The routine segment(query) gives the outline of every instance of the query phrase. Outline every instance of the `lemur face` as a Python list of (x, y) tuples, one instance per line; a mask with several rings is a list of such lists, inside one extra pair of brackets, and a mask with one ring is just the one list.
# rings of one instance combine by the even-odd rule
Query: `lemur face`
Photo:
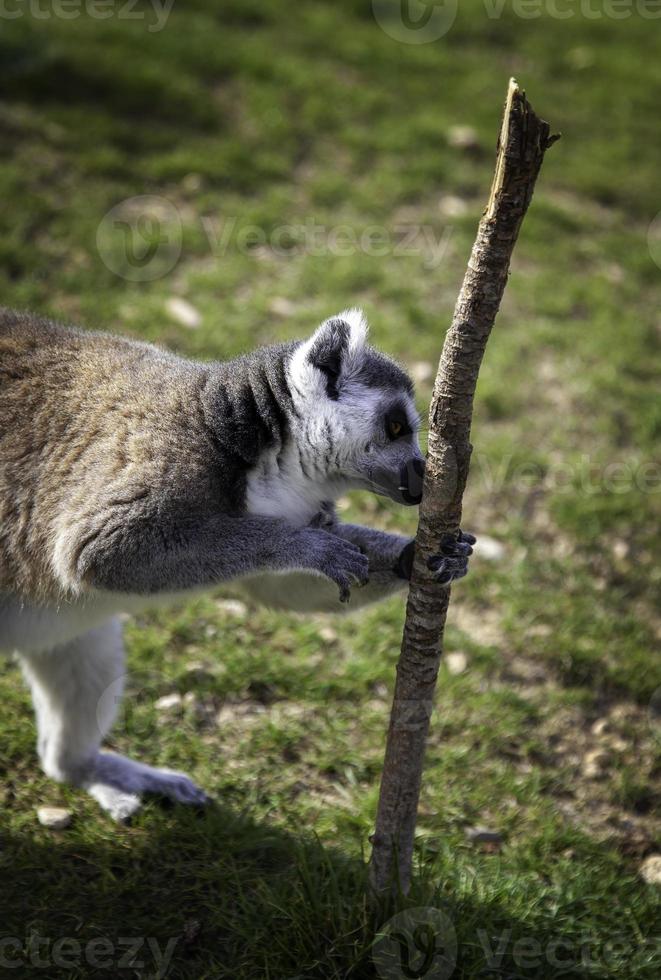
[(290, 365), (290, 380), (304, 431), (306, 463), (327, 481), (329, 496), (338, 495), (348, 488), (365, 488), (403, 504), (419, 504), (421, 497), (425, 462), (418, 444), (419, 419), (413, 398), (413, 385), (406, 373), (392, 360), (366, 344), (367, 325), (360, 310), (348, 310), (324, 322), (309, 340), (296, 349)]

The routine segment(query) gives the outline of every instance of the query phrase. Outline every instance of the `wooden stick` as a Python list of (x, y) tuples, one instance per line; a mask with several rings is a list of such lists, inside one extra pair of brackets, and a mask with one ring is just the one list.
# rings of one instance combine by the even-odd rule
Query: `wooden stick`
[(438, 552), (441, 535), (458, 533), (472, 447), (469, 441), (474, 393), (481, 361), (507, 282), (511, 257), (546, 150), (559, 137), (550, 135), (549, 125), (538, 118), (514, 79), (510, 80), (497, 153), (496, 168), (488, 204), (482, 218), (452, 321), (444, 343), (430, 408), (428, 455), (407, 610), (388, 735), (370, 866), (371, 887), (377, 896), (400, 890), (406, 894), (410, 885), (415, 828), (425, 746), (442, 650), (443, 632), (451, 590), (435, 582), (426, 562)]

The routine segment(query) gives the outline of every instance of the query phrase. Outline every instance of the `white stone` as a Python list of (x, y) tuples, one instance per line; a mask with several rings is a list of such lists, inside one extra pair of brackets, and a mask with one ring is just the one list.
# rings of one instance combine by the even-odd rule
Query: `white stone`
[(457, 125), (450, 128), (448, 132), (448, 143), (453, 147), (459, 149), (474, 149), (479, 147), (479, 138), (476, 130), (472, 127), (464, 125)]
[(290, 300), (284, 297), (274, 297), (269, 304), (269, 310), (276, 315), (282, 317), (291, 317), (296, 311), (296, 305)]
[(461, 217), (467, 213), (468, 209), (468, 203), (463, 199), (454, 195), (444, 195), (439, 202), (439, 211), (444, 217), (451, 218)]
[(197, 329), (200, 325), (202, 321), (201, 313), (188, 301), (180, 297), (170, 297), (166, 303), (166, 311), (172, 318), (183, 326), (189, 329)]
[(464, 672), (467, 668), (468, 664), (468, 660), (464, 652), (455, 652), (446, 655), (445, 660), (448, 670), (451, 675), (458, 675)]
[(182, 698), (180, 694), (175, 692), (161, 697), (155, 702), (155, 709), (159, 711), (166, 711), (181, 707), (182, 703)]
[(245, 617), (247, 613), (247, 605), (241, 601), (236, 599), (227, 599), (225, 600), (218, 600), (216, 605), (220, 612), (230, 616), (241, 618)]
[(661, 854), (654, 854), (645, 859), (640, 868), (640, 874), (647, 884), (661, 885)]
[(37, 817), (40, 824), (45, 827), (52, 830), (60, 830), (64, 829), (70, 825), (73, 815), (71, 811), (64, 808), (45, 806), (37, 809)]
[(432, 364), (428, 362), (420, 361), (410, 365), (409, 372), (412, 380), (417, 384), (428, 382), (434, 377), (434, 368)]

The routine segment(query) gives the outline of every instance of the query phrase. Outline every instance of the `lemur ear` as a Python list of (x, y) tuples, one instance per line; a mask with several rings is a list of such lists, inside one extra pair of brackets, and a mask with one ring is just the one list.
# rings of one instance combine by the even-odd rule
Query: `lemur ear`
[(339, 396), (339, 383), (342, 376), (348, 374), (357, 355), (364, 345), (367, 333), (367, 324), (361, 311), (353, 309), (342, 312), (321, 324), (309, 342), (307, 357), (310, 363), (325, 375), (327, 392), (331, 399), (336, 400)]

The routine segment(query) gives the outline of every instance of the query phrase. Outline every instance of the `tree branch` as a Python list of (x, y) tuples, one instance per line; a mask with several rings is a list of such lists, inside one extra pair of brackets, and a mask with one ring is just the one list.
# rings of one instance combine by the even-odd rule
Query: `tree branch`
[(480, 365), (507, 281), (511, 256), (546, 150), (559, 137), (550, 135), (549, 125), (538, 118), (514, 79), (509, 84), (498, 148), (496, 168), (489, 200), (481, 221), (449, 331), (444, 342), (429, 415), (429, 442), (423, 497), (420, 509), (413, 568), (383, 771), (370, 868), (371, 885), (377, 896), (399, 888), (406, 893), (410, 883), (414, 836), (426, 740), (442, 650), (443, 632), (451, 590), (435, 582), (426, 561), (438, 552), (441, 535), (458, 533), (471, 454), (470, 431), (474, 396)]

